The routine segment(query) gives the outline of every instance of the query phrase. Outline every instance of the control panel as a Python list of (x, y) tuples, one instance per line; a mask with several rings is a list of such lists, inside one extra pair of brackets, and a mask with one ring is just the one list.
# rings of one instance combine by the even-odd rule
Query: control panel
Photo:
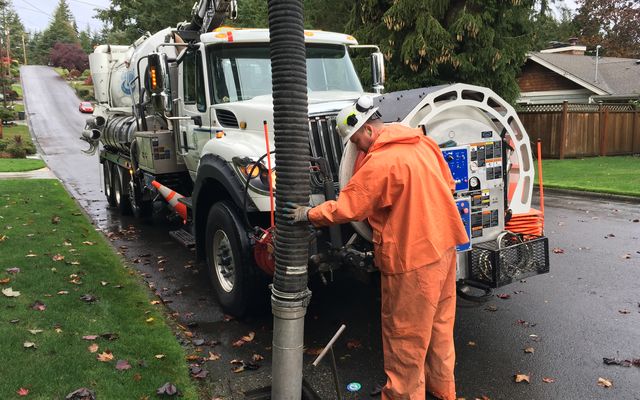
[(451, 171), (455, 184), (455, 191), (458, 192), (469, 190), (469, 164), (470, 148), (466, 145), (461, 147), (456, 147), (444, 149), (443, 148), (442, 153)]
[[(466, 232), (468, 237), (471, 238), (471, 219), (470, 202), (469, 198), (461, 198), (456, 200), (456, 205), (464, 226)], [(457, 251), (461, 252), (469, 250), (471, 247), (471, 242), (467, 242), (466, 244), (458, 245), (456, 247)]]

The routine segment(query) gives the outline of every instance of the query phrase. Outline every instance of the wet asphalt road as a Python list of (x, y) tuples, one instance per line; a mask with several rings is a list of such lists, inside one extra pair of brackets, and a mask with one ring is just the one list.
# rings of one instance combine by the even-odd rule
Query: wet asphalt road
[[(551, 247), (565, 251), (550, 254), (552, 272), (496, 290), (496, 294), (510, 294), (509, 300), (496, 298), (481, 305), (459, 300), (456, 329), (458, 396), (470, 399), (485, 397), (492, 399), (640, 399), (640, 367), (605, 366), (601, 358), (640, 359), (640, 222), (640, 204), (554, 195), (546, 195), (546, 231)], [(207, 355), (209, 351), (222, 355), (221, 359), (204, 363), (210, 374), (202, 384), (204, 397), (243, 398), (242, 393), (268, 385), (270, 380), (271, 317), (268, 311), (243, 321), (226, 321), (210, 289), (206, 272), (195, 262), (193, 252), (184, 249), (169, 238), (168, 231), (178, 227), (157, 202), (158, 212), (152, 221), (141, 222), (108, 209), (103, 193), (97, 157), (80, 153), (87, 145), (78, 139), (86, 117), (78, 112), (79, 101), (66, 83), (47, 67), (22, 67), (22, 78), (29, 121), (43, 158), (96, 225), (109, 239), (126, 260), (138, 269), (152, 296), (158, 296), (165, 301), (168, 311), (179, 325), (177, 337), (188, 349), (189, 354)], [(310, 353), (327, 341), (343, 322), (348, 326), (336, 349), (341, 382), (362, 382), (362, 391), (345, 395), (347, 399), (367, 398), (377, 383), (383, 381), (379, 311), (379, 291), (375, 284), (366, 285), (343, 278), (327, 287), (312, 281), (313, 298), (306, 320), (305, 343)], [(310, 366), (313, 356), (308, 354), (305, 358), (305, 375), (324, 400), (335, 398), (331, 376), (327, 363), (316, 369)], [(266, 357), (258, 370), (233, 373), (229, 361), (236, 359), (250, 360), (254, 353)], [(230, 344), (251, 331), (256, 333), (254, 340), (239, 349)], [(531, 383), (514, 383), (515, 373), (529, 374)], [(606, 390), (596, 384), (599, 377), (611, 380), (614, 386)], [(552, 378), (555, 382), (546, 384), (542, 378)], [(534, 348), (533, 354), (523, 352), (528, 347)]]

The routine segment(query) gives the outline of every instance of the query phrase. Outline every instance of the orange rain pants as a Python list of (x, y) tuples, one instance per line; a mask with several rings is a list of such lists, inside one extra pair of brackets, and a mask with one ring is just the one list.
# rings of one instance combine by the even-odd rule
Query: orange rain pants
[(455, 248), (450, 248), (440, 260), (424, 267), (400, 274), (381, 274), (382, 306), (382, 335), (385, 371), (388, 379), (382, 393), (382, 400), (425, 400), (425, 390), (442, 400), (456, 400), (454, 377), (455, 356), (453, 332), (454, 327), (456, 300), (455, 284), (456, 278), (456, 255)]

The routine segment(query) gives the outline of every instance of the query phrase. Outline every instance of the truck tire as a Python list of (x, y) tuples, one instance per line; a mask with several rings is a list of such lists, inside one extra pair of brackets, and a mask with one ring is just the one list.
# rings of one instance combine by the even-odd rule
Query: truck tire
[(220, 304), (226, 313), (239, 317), (244, 316), (248, 310), (261, 301), (255, 298), (257, 294), (262, 292), (258, 286), (260, 281), (257, 268), (254, 264), (250, 245), (246, 233), (233, 205), (226, 202), (219, 202), (212, 206), (208, 215), (206, 233), (206, 258), (209, 277)]
[(153, 213), (153, 200), (143, 200), (142, 187), (141, 183), (139, 179), (135, 178), (130, 180), (129, 189), (129, 194), (131, 210), (134, 216), (137, 218), (147, 219), (151, 217)]
[(113, 183), (113, 189), (115, 205), (122, 215), (131, 215), (131, 203), (129, 197), (129, 178), (128, 171), (116, 165), (112, 171)]
[(114, 196), (113, 173), (113, 168), (110, 162), (104, 159), (103, 166), (103, 173), (104, 191), (109, 207), (115, 207), (116, 205)]

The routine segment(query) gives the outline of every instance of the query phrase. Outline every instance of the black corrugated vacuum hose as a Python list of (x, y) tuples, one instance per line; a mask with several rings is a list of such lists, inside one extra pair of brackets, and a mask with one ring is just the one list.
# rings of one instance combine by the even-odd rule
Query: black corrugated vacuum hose
[(310, 232), (305, 224), (289, 225), (282, 212), (285, 203), (308, 204), (310, 192), (309, 177), (309, 158), (306, 59), (303, 24), (303, 8), (301, 0), (268, 0), (269, 11), (270, 43), (272, 74), (276, 160), (278, 173), (276, 199), (276, 234), (275, 249), (276, 269), (274, 279), (274, 289), (287, 294), (302, 293), (307, 290), (307, 270), (309, 238)]

